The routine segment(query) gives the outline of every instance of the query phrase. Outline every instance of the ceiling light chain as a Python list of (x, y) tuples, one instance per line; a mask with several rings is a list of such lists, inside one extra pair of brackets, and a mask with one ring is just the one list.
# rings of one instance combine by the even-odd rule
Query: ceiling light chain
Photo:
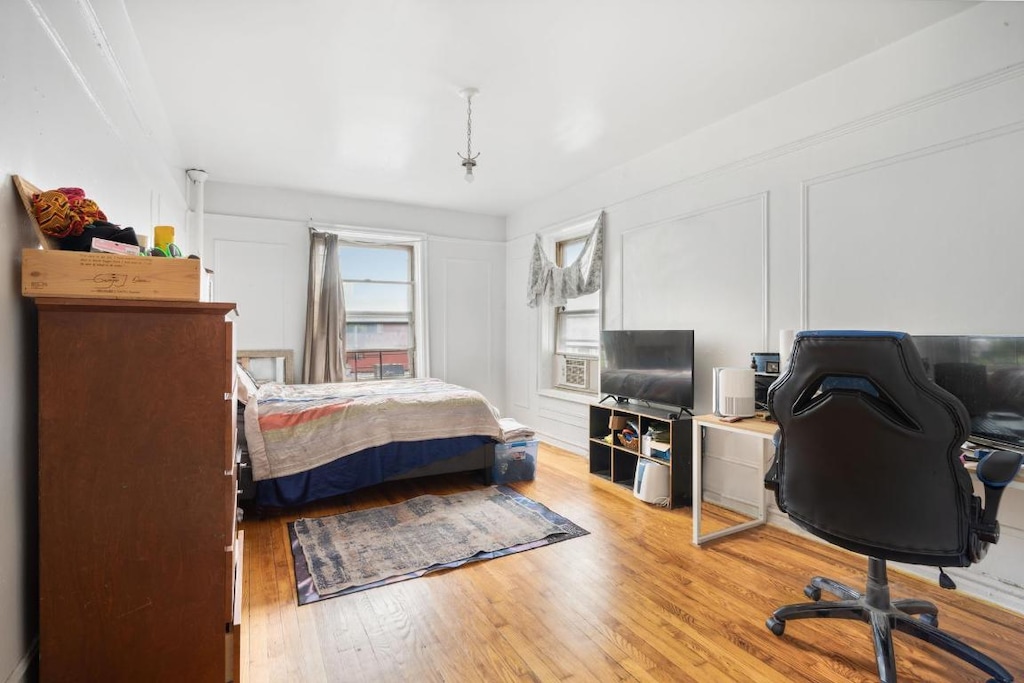
[(461, 153), (456, 152), (462, 160), (461, 165), (465, 168), (466, 172), (464, 177), (467, 183), (472, 183), (474, 179), (473, 170), (476, 165), (476, 159), (480, 154), (472, 155), (472, 99), (479, 91), (475, 88), (464, 88), (460, 93), (467, 101), (467, 153), (464, 157)]

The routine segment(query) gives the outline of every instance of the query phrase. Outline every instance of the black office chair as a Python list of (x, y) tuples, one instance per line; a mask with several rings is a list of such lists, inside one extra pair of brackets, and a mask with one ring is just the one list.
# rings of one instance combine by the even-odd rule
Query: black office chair
[[(973, 492), (971, 479), (960, 458), (970, 423), (965, 409), (956, 398), (929, 380), (912, 338), (900, 332), (812, 331), (798, 333), (787, 372), (769, 389), (769, 409), (779, 425), (776, 456), (764, 483), (775, 492), (778, 507), (802, 528), (831, 543), (869, 557), (867, 587), (864, 594), (824, 577), (814, 577), (803, 592), (815, 602), (779, 607), (767, 621), (769, 630), (781, 637), (789, 620), (808, 618), (859, 619), (871, 624), (880, 681), (896, 682), (892, 630), (920, 638), (980, 668), (1000, 683), (1013, 681), (1012, 675), (994, 660), (939, 629), (937, 606), (918, 599), (890, 600), (886, 560), (940, 567), (940, 584), (955, 587), (941, 567), (964, 567), (981, 560), (1000, 534), (996, 514), (1002, 491), (1020, 468), (1022, 455), (997, 450), (979, 463), (978, 476), (985, 486), (985, 508)], [(840, 597), (838, 601), (819, 601), (823, 590)]]

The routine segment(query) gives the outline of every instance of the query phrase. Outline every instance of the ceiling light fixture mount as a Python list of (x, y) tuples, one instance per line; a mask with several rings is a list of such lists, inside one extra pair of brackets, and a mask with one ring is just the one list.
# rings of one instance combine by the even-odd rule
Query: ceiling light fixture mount
[(476, 165), (476, 159), (480, 154), (472, 155), (471, 139), (472, 133), (472, 98), (480, 92), (476, 87), (468, 87), (460, 90), (460, 94), (467, 102), (467, 153), (464, 157), (460, 152), (456, 152), (462, 160), (461, 164), (465, 169), (465, 174), (464, 178), (467, 183), (472, 183), (474, 179), (473, 170)]

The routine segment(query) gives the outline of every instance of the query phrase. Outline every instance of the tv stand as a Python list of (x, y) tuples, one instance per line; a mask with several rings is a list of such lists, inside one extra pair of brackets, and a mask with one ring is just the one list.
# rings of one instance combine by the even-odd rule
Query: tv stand
[[(606, 406), (599, 402), (589, 407), (589, 433), (588, 445), (590, 473), (632, 490), (638, 463), (644, 459), (669, 467), (670, 490), (667, 504), (669, 508), (690, 505), (692, 500), (692, 424), (690, 414), (684, 416), (655, 408), (625, 403)], [(667, 432), (668, 457), (644, 456), (638, 447), (636, 451), (623, 445), (618, 439), (619, 430), (610, 430), (610, 418), (620, 416), (637, 425), (641, 436), (651, 427), (658, 431)], [(610, 434), (611, 442), (605, 440)], [(682, 407), (681, 412), (690, 412)]]

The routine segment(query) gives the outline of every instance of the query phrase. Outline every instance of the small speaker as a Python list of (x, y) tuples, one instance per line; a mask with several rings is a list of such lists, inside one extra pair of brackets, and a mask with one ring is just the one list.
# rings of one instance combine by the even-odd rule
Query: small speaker
[(755, 413), (755, 370), (748, 368), (727, 368), (719, 367), (713, 369), (713, 394), (714, 414), (723, 417), (753, 417)]

